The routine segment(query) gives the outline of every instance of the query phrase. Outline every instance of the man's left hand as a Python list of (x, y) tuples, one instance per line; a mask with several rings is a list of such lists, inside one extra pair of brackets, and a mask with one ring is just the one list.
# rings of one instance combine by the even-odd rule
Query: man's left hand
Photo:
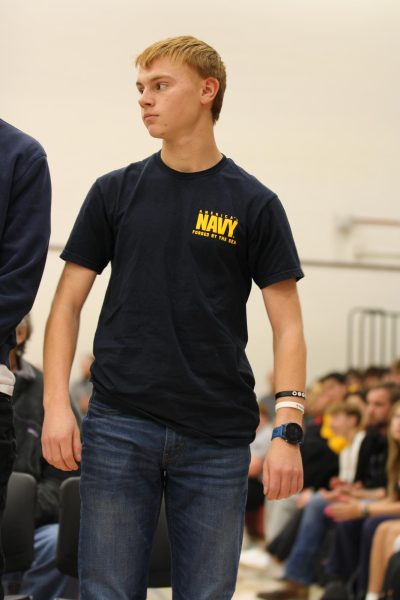
[(276, 439), (271, 442), (264, 462), (263, 471), (263, 477), (264, 493), (269, 500), (283, 499), (293, 495), (301, 491), (303, 487), (303, 468), (301, 455), (299, 446), (290, 444), (280, 439)]

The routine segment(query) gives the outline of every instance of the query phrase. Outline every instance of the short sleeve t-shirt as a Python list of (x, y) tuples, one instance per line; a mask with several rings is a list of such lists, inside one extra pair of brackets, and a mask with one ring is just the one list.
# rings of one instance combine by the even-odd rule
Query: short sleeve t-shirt
[(206, 437), (225, 445), (246, 445), (253, 440), (258, 421), (258, 409), (254, 391), (254, 377), (245, 353), (247, 338), (246, 305), (253, 279), (260, 288), (291, 278), (298, 280), (303, 276), (287, 217), (276, 195), (226, 157), (209, 170), (192, 173), (174, 171), (162, 162), (159, 152), (150, 157), (99, 178), (88, 193), (61, 258), (101, 273), (107, 264), (111, 262), (111, 275), (95, 334), (92, 376), (95, 393), (101, 400), (120, 411), (142, 415), (194, 436)]

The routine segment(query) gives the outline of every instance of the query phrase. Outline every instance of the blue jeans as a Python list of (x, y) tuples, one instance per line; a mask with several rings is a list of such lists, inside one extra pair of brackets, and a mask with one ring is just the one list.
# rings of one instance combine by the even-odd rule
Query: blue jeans
[(315, 563), (322, 540), (330, 524), (330, 520), (324, 515), (324, 510), (328, 503), (320, 494), (316, 493), (312, 497), (310, 501), (304, 509), (300, 526), (297, 534), (296, 539), (286, 563), (284, 578), (291, 581), (305, 585), (309, 585), (312, 583), (315, 570)]
[(54, 600), (60, 596), (63, 596), (69, 587), (69, 592), (73, 592), (72, 597), (77, 598), (78, 594), (78, 589), (77, 580), (62, 574), (56, 567), (56, 556), (58, 532), (58, 524), (48, 524), (40, 527), (35, 530), (34, 539), (34, 560), (30, 568), (26, 571), (22, 573), (9, 574), (5, 576), (5, 583), (10, 582), (17, 581), (21, 583), (20, 593), (32, 596), (33, 600)]
[(146, 594), (149, 558), (163, 493), (165, 498), (171, 552), (173, 600), (230, 600), (234, 592), (242, 540), (250, 454), (247, 446), (230, 448), (178, 433), (155, 421), (131, 415), (125, 415), (103, 404), (94, 395), (82, 427), (83, 447), (81, 485), (81, 522), (79, 552), (80, 600), (145, 600)]

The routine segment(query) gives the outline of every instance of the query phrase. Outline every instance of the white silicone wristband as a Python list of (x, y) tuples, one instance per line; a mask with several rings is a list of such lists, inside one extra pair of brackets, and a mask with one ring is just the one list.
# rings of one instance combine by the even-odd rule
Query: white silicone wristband
[(296, 409), (300, 411), (304, 414), (304, 406), (300, 403), (292, 401), (282, 401), (275, 404), (275, 410), (277, 411), (280, 409), (287, 408), (291, 408)]

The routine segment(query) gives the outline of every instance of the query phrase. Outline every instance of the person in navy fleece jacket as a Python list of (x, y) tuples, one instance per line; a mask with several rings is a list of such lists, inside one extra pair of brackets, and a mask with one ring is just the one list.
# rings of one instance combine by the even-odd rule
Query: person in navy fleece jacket
[[(40, 144), (33, 138), (0, 119), (0, 519), (4, 509), (7, 484), (14, 460), (15, 448), (11, 399), (14, 385), (14, 377), (9, 368), (9, 352), (16, 345), (15, 334), (16, 327), (25, 315), (29, 313), (34, 301), (44, 269), (47, 254), (50, 231), (51, 186), (46, 154)], [(4, 568), (4, 560), (0, 549), (0, 579)], [(0, 600), (4, 597), (0, 580)]]

